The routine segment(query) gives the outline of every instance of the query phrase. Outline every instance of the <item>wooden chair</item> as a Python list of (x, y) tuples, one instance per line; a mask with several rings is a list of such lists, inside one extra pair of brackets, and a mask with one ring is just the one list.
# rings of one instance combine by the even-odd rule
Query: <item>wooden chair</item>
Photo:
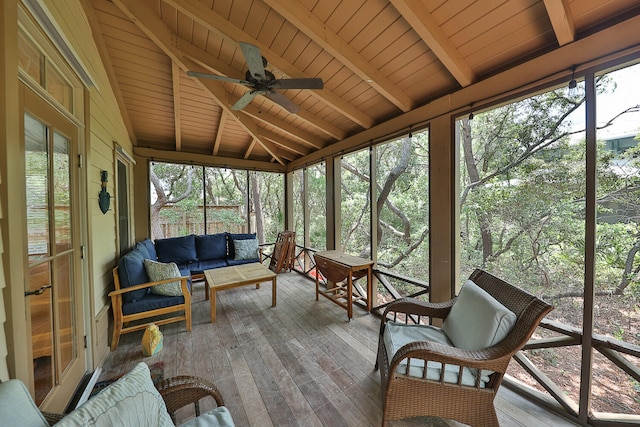
[[(111, 350), (116, 351), (121, 334), (132, 332), (145, 329), (151, 322), (160, 325), (174, 322), (185, 321), (187, 331), (191, 331), (192, 327), (191, 304), (191, 294), (188, 285), (189, 277), (184, 277), (144, 283), (128, 287), (122, 288), (120, 282), (119, 267), (114, 267), (113, 272), (115, 290), (109, 293), (111, 299), (114, 322)], [(151, 296), (148, 298), (164, 299), (171, 301), (171, 305), (165, 304), (158, 304), (159, 308), (149, 309), (141, 309), (146, 305), (139, 302), (129, 303), (124, 301), (123, 295), (129, 292), (133, 292), (143, 289), (147, 289), (159, 284), (167, 283), (181, 281), (182, 297), (165, 297)], [(155, 318), (176, 312), (176, 315), (169, 317)]]
[(295, 232), (291, 231), (283, 231), (278, 234), (274, 248), (271, 257), (269, 268), (276, 273), (279, 273), (283, 270), (290, 270), (294, 268), (295, 250)]
[[(430, 303), (410, 298), (401, 299), (393, 302), (385, 310), (381, 323), (376, 364), (375, 369), (380, 369), (383, 405), (383, 427), (387, 421), (418, 416), (433, 416), (451, 419), (475, 426), (499, 426), (493, 402), (511, 357), (525, 345), (542, 319), (553, 307), (540, 299), (478, 268), (468, 279), (515, 315), (510, 321), (511, 329), (504, 329), (505, 336), (487, 348), (465, 349), (446, 341), (445, 324), (455, 325), (454, 319), (447, 319), (457, 302), (461, 305), (455, 309), (459, 312), (465, 303), (461, 300), (465, 285), (459, 296), (445, 303)], [(441, 338), (416, 341), (410, 339), (390, 356), (387, 346), (393, 347), (390, 330), (402, 329), (405, 334), (422, 334)], [(424, 324), (424, 317), (445, 319), (442, 328)], [(473, 305), (478, 297), (465, 297)], [(420, 325), (408, 325), (410, 320)], [(467, 325), (472, 329), (476, 325)]]

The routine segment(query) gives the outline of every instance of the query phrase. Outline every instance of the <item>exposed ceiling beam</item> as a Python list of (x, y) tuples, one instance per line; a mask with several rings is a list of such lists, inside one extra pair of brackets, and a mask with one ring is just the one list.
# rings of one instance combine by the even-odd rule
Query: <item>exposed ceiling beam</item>
[(249, 105), (240, 111), (256, 119), (271, 125), (285, 132), (305, 144), (317, 149), (324, 147), (325, 145), (321, 139), (305, 131), (294, 126), (288, 122), (271, 116), (265, 117), (260, 108), (250, 105)]
[[(269, 59), (269, 63), (287, 76), (296, 78), (307, 77), (303, 71), (283, 59), (267, 45), (262, 43), (228, 21), (226, 17), (221, 16), (202, 3), (192, 0), (162, 0), (205, 28), (226, 39), (237, 43), (238, 41), (250, 42), (260, 48), (263, 55)], [(374, 125), (375, 121), (366, 113), (346, 102), (331, 91), (326, 89), (309, 91), (311, 95), (332, 107), (343, 115), (364, 128), (368, 128)], [(345, 138), (334, 135), (330, 135), (339, 139)]]
[(295, 158), (303, 156), (310, 154), (312, 150), (305, 146), (289, 141), (284, 142), (279, 134), (270, 130), (266, 129), (262, 129), (260, 133), (262, 137), (266, 138), (274, 142), (274, 144), (280, 147), (286, 151), (297, 154)]
[(429, 12), (422, 1), (418, 0), (390, 0), (393, 5), (418, 34), (431, 50), (458, 82), (463, 87), (470, 85), (475, 79), (475, 74), (458, 50), (444, 33)]
[(180, 106), (181, 102), (180, 91), (180, 73), (178, 65), (172, 61), (172, 78), (173, 100), (174, 117), (175, 139), (175, 147), (176, 151), (181, 151), (181, 120), (180, 122), (181, 113)]
[(97, 18), (95, 15), (94, 5), (88, 4), (90, 0), (82, 0), (81, 4), (90, 25), (93, 39), (97, 46), (100, 57), (104, 65), (109, 82), (109, 85), (113, 91), (122, 119), (127, 130), (128, 135), (133, 145), (137, 143), (137, 138), (127, 110), (125, 102), (119, 86), (108, 49)]
[(252, 139), (252, 140), (247, 149), (243, 157), (244, 159), (248, 159), (250, 156), (256, 144), (257, 143), (255, 139)]
[(371, 65), (372, 64), (336, 33), (332, 31), (318, 18), (297, 0), (262, 0), (269, 6), (304, 33), (320, 46), (350, 69), (401, 110), (406, 112), (414, 108), (414, 102), (390, 80)]
[(568, 4), (566, 0), (544, 0), (544, 2), (547, 12), (550, 19), (559, 45), (561, 46), (573, 42), (575, 39), (575, 28), (573, 20), (569, 12)]
[[(115, 5), (173, 61), (177, 63), (184, 71), (191, 70), (202, 72), (208, 71), (186, 58), (177, 50), (177, 38), (164, 22), (160, 19), (156, 13), (143, 3), (137, 0), (112, 0)], [(259, 136), (258, 128), (255, 122), (240, 114), (232, 114), (231, 105), (228, 99), (228, 95), (222, 86), (215, 84), (211, 81), (204, 81), (197, 79), (199, 84), (211, 93), (221, 107), (235, 118), (242, 127), (265, 148), (268, 153), (279, 163), (285, 165), (284, 161), (277, 155), (272, 143), (262, 140)]]
[(226, 111), (225, 112), (224, 109), (221, 111), (221, 115), (218, 127), (215, 138), (213, 151), (212, 153), (214, 156), (217, 155), (220, 147), (222, 135), (223, 135), (224, 129), (228, 115)]
[(178, 152), (167, 150), (162, 150), (143, 147), (138, 146), (133, 149), (135, 155), (157, 161), (194, 164), (198, 165), (217, 166), (225, 168), (252, 169), (271, 172), (283, 172), (286, 170), (285, 166), (276, 162), (251, 160), (194, 153), (182, 152)]

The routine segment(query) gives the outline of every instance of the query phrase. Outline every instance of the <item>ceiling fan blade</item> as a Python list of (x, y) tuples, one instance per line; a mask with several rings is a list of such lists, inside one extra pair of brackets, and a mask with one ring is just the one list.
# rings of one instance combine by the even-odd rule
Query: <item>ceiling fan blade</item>
[(294, 103), (286, 97), (280, 93), (273, 91), (265, 93), (265, 97), (266, 96), (284, 108), (292, 114), (296, 114), (299, 110), (299, 106)]
[(231, 110), (241, 110), (249, 104), (257, 95), (261, 94), (265, 94), (267, 92), (255, 90), (252, 90), (247, 92), (241, 97), (238, 100), (231, 108)]
[(204, 78), (222, 81), (240, 84), (247, 85), (251, 85), (251, 83), (245, 80), (238, 79), (229, 77), (212, 74), (207, 73), (203, 73), (191, 71), (187, 71), (186, 75), (194, 77)]
[(292, 78), (288, 79), (279, 79), (272, 82), (270, 86), (274, 88), (287, 89), (323, 89), (323, 83), (322, 79), (318, 78)]
[(266, 78), (263, 59), (259, 48), (253, 45), (244, 42), (240, 42), (239, 44), (243, 53), (251, 75), (258, 80), (265, 80)]

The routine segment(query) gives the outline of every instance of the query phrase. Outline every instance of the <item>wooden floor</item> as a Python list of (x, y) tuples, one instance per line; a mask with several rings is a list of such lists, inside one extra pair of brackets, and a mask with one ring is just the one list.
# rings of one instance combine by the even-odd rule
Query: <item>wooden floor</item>
[[(141, 360), (149, 364), (164, 361), (164, 378), (179, 375), (193, 375), (205, 378), (218, 386), (237, 426), (380, 426), (382, 417), (379, 373), (374, 369), (379, 319), (358, 307), (354, 309), (354, 317), (349, 323), (345, 311), (325, 298), (315, 301), (315, 284), (296, 273), (281, 273), (277, 279), (277, 307), (271, 307), (271, 285), (265, 282), (259, 290), (249, 286), (218, 292), (217, 323), (210, 323), (210, 304), (204, 297), (204, 283), (195, 283), (192, 300), (193, 328), (191, 333), (185, 331), (184, 323), (161, 326), (164, 337), (164, 349), (153, 357), (144, 357), (141, 352), (142, 331), (123, 335), (117, 351), (111, 353), (103, 367), (100, 379), (109, 379), (126, 372)], [(525, 400), (503, 386), (495, 402), (501, 426), (570, 426), (575, 425)], [(457, 422), (432, 418), (417, 418), (388, 423), (392, 426), (461, 426)], [(192, 410), (178, 414), (178, 421), (193, 417)], [(207, 402), (202, 405), (203, 410), (210, 409), (214, 403)]]

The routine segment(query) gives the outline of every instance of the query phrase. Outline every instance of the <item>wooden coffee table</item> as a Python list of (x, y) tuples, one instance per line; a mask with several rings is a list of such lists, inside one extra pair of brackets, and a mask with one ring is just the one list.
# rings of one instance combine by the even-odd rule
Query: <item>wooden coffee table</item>
[(277, 275), (266, 267), (259, 263), (250, 263), (234, 266), (224, 267), (204, 271), (205, 281), (205, 298), (209, 300), (209, 293), (211, 306), (210, 317), (212, 322), (216, 322), (216, 295), (217, 291), (234, 288), (236, 287), (255, 284), (258, 290), (261, 282), (272, 281), (272, 307), (276, 306), (276, 279)]

